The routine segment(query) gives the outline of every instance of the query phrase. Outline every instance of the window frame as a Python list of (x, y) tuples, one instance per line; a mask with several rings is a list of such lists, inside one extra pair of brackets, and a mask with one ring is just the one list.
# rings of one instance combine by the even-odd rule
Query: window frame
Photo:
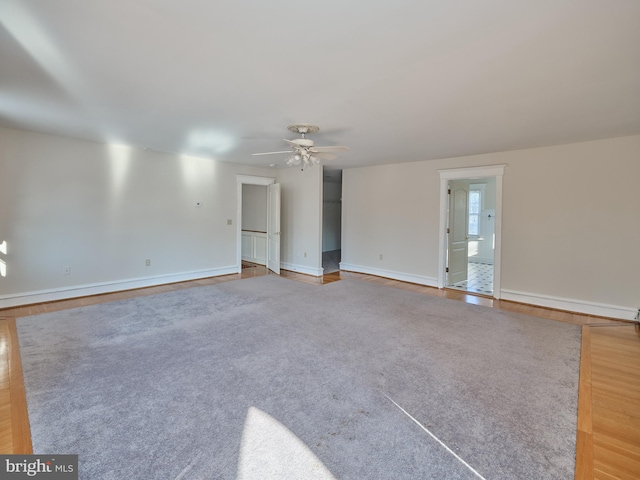
[[(481, 238), (482, 226), (482, 212), (484, 208), (485, 194), (485, 190), (486, 184), (469, 184), (468, 211), (468, 219), (467, 234), (469, 238), (477, 239)], [(478, 208), (477, 213), (471, 213), (471, 200), (472, 192), (477, 192), (479, 197)], [(471, 226), (471, 219), (472, 215), (477, 217), (477, 233), (472, 234), (470, 230)]]

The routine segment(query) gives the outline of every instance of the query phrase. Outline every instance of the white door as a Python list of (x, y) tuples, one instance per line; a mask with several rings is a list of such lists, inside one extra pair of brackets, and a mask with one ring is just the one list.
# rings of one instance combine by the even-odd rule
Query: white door
[(466, 280), (468, 276), (468, 208), (469, 186), (466, 182), (451, 181), (449, 184), (449, 211), (448, 234), (448, 262), (447, 285), (451, 285)]
[(267, 267), (275, 273), (280, 275), (280, 184), (275, 183), (268, 185), (268, 197), (267, 230), (268, 241), (267, 254)]

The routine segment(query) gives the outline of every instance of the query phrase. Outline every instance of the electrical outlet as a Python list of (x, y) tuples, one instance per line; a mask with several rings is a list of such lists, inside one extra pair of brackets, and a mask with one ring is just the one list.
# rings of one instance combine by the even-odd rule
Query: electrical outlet
[(151, 260), (149, 259), (147, 259), (145, 264), (147, 267), (151, 265)]
[(304, 258), (307, 258), (307, 252), (304, 252)]
[(64, 266), (63, 269), (63, 274), (66, 275), (70, 275), (71, 273), (70, 266)]
[(383, 254), (380, 254), (379, 256), (379, 260), (383, 260)]

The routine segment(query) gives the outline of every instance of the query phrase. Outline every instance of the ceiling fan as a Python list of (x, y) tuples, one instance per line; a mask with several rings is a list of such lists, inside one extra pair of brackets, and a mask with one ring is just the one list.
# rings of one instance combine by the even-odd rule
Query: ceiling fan
[(286, 127), (289, 131), (300, 134), (302, 138), (297, 138), (293, 140), (283, 139), (291, 146), (291, 150), (273, 152), (255, 153), (251, 155), (261, 155), (282, 154), (286, 153), (291, 154), (284, 162), (287, 166), (294, 166), (302, 164), (305, 167), (319, 164), (321, 160), (332, 160), (338, 157), (334, 152), (349, 151), (351, 148), (344, 146), (315, 146), (314, 141), (305, 137), (305, 135), (319, 132), (319, 127), (307, 124), (293, 124)]

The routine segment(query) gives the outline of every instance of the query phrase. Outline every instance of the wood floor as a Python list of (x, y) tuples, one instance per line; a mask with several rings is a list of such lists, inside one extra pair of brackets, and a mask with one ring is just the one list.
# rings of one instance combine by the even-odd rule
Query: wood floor
[[(575, 480), (640, 479), (640, 330), (636, 325), (615, 320), (549, 309), (473, 295), (453, 290), (443, 290), (367, 275), (342, 271), (318, 277), (283, 271), (281, 276), (292, 280), (320, 285), (335, 282), (345, 278), (353, 278), (421, 293), (583, 326), (578, 416), (576, 467)], [(250, 265), (236, 274), (133, 290), (0, 310), (0, 453), (6, 454), (31, 453), (31, 441), (15, 324), (15, 318), (36, 314), (201, 286), (271, 274), (262, 266)]]

